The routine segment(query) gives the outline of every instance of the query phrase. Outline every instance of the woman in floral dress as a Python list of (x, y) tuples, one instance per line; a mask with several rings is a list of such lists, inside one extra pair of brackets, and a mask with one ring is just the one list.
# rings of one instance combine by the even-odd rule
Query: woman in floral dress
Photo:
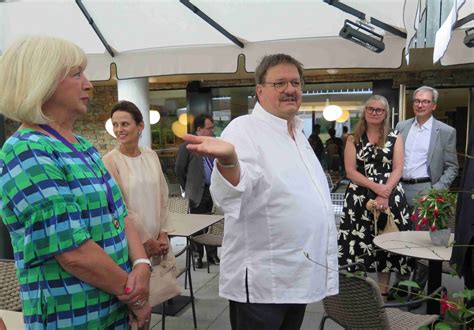
[[(389, 207), (394, 216), (395, 223), (400, 231), (410, 230), (409, 217), (409, 211), (404, 192), (399, 182), (403, 169), (403, 141), (396, 131), (390, 131), (388, 124), (388, 102), (383, 96), (373, 95), (366, 102), (362, 118), (357, 125), (353, 136), (348, 137), (345, 149), (345, 169), (350, 182), (346, 191), (345, 200), (338, 239), (339, 247), (339, 265), (344, 265), (356, 262), (362, 262), (368, 272), (377, 272), (381, 294), (385, 296), (388, 291), (391, 272), (399, 272), (404, 275), (411, 271), (411, 261), (404, 257), (379, 250), (373, 243), (375, 232), (374, 218), (372, 212), (367, 209), (366, 205), (369, 199), (374, 199), (378, 208), (383, 210)], [(379, 228), (384, 224), (378, 223)]]

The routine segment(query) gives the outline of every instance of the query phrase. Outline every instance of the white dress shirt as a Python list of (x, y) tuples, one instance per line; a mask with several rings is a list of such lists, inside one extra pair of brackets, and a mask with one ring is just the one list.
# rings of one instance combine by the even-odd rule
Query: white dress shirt
[[(311, 303), (338, 292), (337, 232), (327, 180), (320, 164), (302, 131), (302, 121), (296, 117), (296, 136), (294, 141), (289, 135), (286, 121), (267, 112), (257, 103), (252, 114), (238, 117), (229, 124), (222, 134), (222, 138), (235, 146), (241, 167), (240, 182), (235, 187), (223, 178), (218, 170), (212, 172), (211, 191), (214, 200), (225, 213), (225, 230), (221, 256), (220, 283), (220, 296), (238, 302), (247, 302), (246, 281), (247, 277), (249, 303)], [(314, 261), (307, 260), (305, 253)]]
[(409, 131), (405, 145), (404, 169), (403, 174), (403, 179), (416, 179), (429, 177), (427, 159), (428, 161), (428, 153), (433, 122), (433, 117), (430, 117), (423, 125), (419, 125), (418, 121), (415, 119)]

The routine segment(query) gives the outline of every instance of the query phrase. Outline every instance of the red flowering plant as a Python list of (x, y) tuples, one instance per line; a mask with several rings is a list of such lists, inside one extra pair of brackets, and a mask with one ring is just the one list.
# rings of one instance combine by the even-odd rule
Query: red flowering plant
[(428, 227), (430, 231), (434, 231), (448, 228), (448, 221), (453, 218), (455, 212), (456, 194), (446, 189), (430, 189), (427, 193), (418, 198), (415, 203), (415, 208), (411, 218), (416, 224), (416, 230), (420, 230), (424, 228)]

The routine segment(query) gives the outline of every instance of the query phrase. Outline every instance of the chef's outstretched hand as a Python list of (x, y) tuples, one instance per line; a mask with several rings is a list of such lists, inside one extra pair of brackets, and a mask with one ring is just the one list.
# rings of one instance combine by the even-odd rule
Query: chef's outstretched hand
[(187, 149), (192, 152), (194, 152), (202, 156), (209, 156), (218, 159), (221, 164), (232, 164), (236, 163), (238, 159), (235, 150), (234, 146), (232, 144), (221, 139), (205, 136), (199, 136), (188, 134), (186, 134), (183, 138), (184, 141), (188, 142)]
[(209, 156), (215, 158), (218, 170), (226, 180), (236, 187), (240, 181), (240, 169), (239, 162), (234, 145), (221, 139), (211, 137), (186, 134), (183, 138), (184, 141), (188, 142), (187, 149), (202, 156)]

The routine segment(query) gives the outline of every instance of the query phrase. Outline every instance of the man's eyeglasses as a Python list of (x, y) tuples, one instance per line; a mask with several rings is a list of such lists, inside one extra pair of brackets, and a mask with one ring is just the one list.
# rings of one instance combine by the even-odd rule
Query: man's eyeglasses
[(382, 114), (385, 110), (384, 108), (380, 108), (366, 107), (365, 109), (367, 113), (372, 114), (376, 113), (374, 114), (378, 115)]
[(297, 89), (301, 89), (302, 87), (302, 82), (299, 80), (293, 80), (291, 81), (287, 81), (267, 82), (262, 82), (262, 86), (264, 84), (268, 84), (272, 85), (275, 89), (275, 90), (279, 92), (283, 92), (288, 86), (289, 82), (293, 88)]
[(416, 99), (412, 101), (415, 106), (421, 105), (419, 104), (422, 104), (422, 106), (427, 106), (431, 104), (433, 102), (430, 100), (420, 100)]

